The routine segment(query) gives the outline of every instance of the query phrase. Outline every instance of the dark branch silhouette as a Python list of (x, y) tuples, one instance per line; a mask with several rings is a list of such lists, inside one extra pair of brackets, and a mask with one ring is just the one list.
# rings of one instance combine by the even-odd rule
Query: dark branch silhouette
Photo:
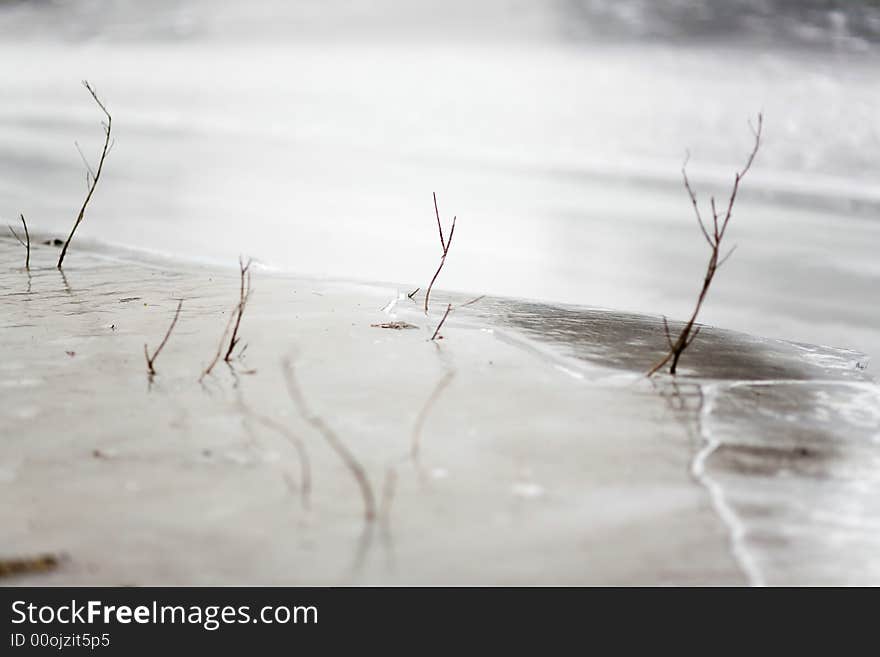
[(230, 312), (230, 315), (220, 339), (215, 355), (211, 361), (201, 374), (198, 380), (201, 383), (204, 378), (211, 373), (223, 354), (223, 348), (226, 341), (226, 337), (229, 333), (232, 323), (235, 318), (238, 305), (237, 303)]
[[(448, 316), (456, 307), (449, 303), (445, 312), (430, 339), (432, 341), (443, 338), (443, 336), (439, 334), (441, 328), (445, 322)], [(485, 298), (485, 295), (481, 295), (469, 301), (459, 305), (458, 307), (464, 307), (469, 306)]]
[(14, 237), (22, 246), (26, 248), (26, 258), (25, 267), (29, 272), (30, 246), (30, 239), (27, 224), (24, 216), (22, 213), (20, 217), (23, 226), (25, 237), (24, 241), (15, 231), (11, 225), (7, 226), (9, 230)]
[(156, 373), (154, 366), (154, 362), (164, 347), (168, 340), (178, 320), (180, 312), (182, 307), (183, 299), (180, 299), (172, 321), (166, 332), (164, 337), (159, 345), (151, 357), (148, 351), (148, 345), (144, 343), (144, 353), (147, 365), (148, 374), (152, 378)]
[(231, 360), (233, 352), (239, 341), (238, 332), (244, 310), (251, 293), (251, 281), (250, 268), (252, 261), (249, 259), (246, 263), (239, 257), (240, 273), (240, 299), (237, 307), (232, 335), (224, 359), (227, 363)]
[[(240, 289), (239, 302), (234, 306), (220, 339), (217, 350), (213, 358), (201, 374), (198, 380), (200, 382), (210, 374), (223, 355), (223, 351), (227, 336), (232, 328), (232, 334), (223, 360), (229, 364), (232, 359), (233, 352), (239, 341), (238, 331), (243, 313), (251, 293), (251, 279), (250, 270), (251, 262), (250, 258), (246, 263), (239, 257), (240, 273)], [(246, 344), (239, 354), (240, 357), (247, 347)]]
[(464, 307), (469, 306), (478, 302), (485, 298), (486, 295), (481, 295), (477, 297), (460, 305), (459, 307)]
[(432, 288), (444, 265), (453, 238), (455, 227), (457, 217), (454, 217), (452, 223), (449, 234), (448, 239), (444, 237), (443, 229), (441, 221), (435, 192), (433, 196), (437, 223), (442, 252), (440, 263), (426, 291), (424, 303), (424, 312), (428, 314), (429, 299)]
[(330, 446), (337, 454), (352, 474), (360, 489), (364, 506), (364, 515), (366, 520), (369, 524), (375, 519), (377, 511), (374, 493), (364, 468), (329, 425), (309, 408), (296, 381), (293, 365), (286, 358), (282, 363), (282, 369), (290, 396), (303, 419), (319, 432)]
[(650, 377), (671, 361), (670, 374), (675, 375), (680, 358), (684, 351), (693, 343), (702, 328), (695, 324), (717, 270), (724, 264), (736, 248), (735, 246), (720, 258), (721, 244), (729, 224), (741, 181), (750, 169), (760, 147), (763, 122), (763, 115), (758, 113), (757, 127), (750, 126), (754, 139), (754, 143), (742, 170), (736, 172), (731, 192), (723, 215), (719, 214), (714, 196), (710, 200), (710, 207), (712, 215), (712, 224), (708, 228), (702, 217), (695, 193), (688, 178), (686, 170), (688, 157), (682, 167), (683, 182), (692, 204), (700, 230), (711, 251), (704, 280), (692, 314), (684, 325), (677, 338), (673, 340), (665, 316), (663, 320), (669, 352), (646, 373)]
[[(112, 126), (112, 117), (87, 80), (82, 83), (106, 117), (106, 123), (102, 123), (105, 135), (104, 143), (97, 168), (93, 170), (85, 159), (87, 171), (87, 181), (89, 185), (87, 194), (68, 237), (63, 246), (57, 264), (57, 268), (61, 269), (63, 261), (75, 232), (84, 218), (86, 210), (101, 176), (106, 158), (112, 146), (111, 140)], [(77, 149), (82, 153), (77, 143)]]
[(453, 308), (452, 304), (448, 304), (445, 312), (435, 330), (430, 340), (442, 339), (442, 337), (439, 333), (448, 316)]

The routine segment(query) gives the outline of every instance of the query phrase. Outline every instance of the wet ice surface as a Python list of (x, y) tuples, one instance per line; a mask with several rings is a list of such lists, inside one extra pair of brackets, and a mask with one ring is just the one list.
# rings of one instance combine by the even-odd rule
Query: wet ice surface
[[(855, 7), (848, 24), (817, 35), (848, 49), (811, 52), (788, 46), (777, 27), (809, 27), (782, 6), (767, 48), (681, 39), (648, 3), (625, 3), (636, 26), (630, 41), (597, 43), (579, 33), (595, 23), (572, 3), (413, 3), (326, 3), (303, 24), (303, 5), (272, 0), (256, 3), (16, 3), (2, 7), (4, 103), (0, 111), (0, 216), (28, 215), (35, 230), (66, 231), (83, 195), (83, 171), (73, 140), (91, 157), (101, 131), (78, 80), (88, 76), (112, 108), (118, 141), (64, 279), (43, 248), (31, 279), (13, 266), (21, 255), (1, 241), (0, 392), (4, 544), (10, 552), (64, 551), (71, 559), (52, 581), (119, 583), (488, 582), (787, 582), (877, 579), (862, 557), (871, 551), (871, 437), (875, 391), (858, 353), (759, 339), (760, 334), (880, 352), (876, 245), (880, 237), (877, 145), (880, 141), (876, 43), (855, 56), (864, 21)], [(740, 245), (704, 310), (704, 320), (747, 333), (706, 329), (683, 361), (678, 385), (641, 379), (664, 345), (659, 318), (497, 298), (454, 312), (439, 350), (424, 342), (434, 326), (404, 304), (390, 311), (422, 330), (375, 330), (394, 288), (261, 276), (247, 323), (249, 376), (220, 370), (204, 389), (192, 387), (222, 328), (237, 283), (229, 272), (86, 257), (80, 247), (93, 240), (227, 263), (244, 250), (283, 270), (375, 280), (417, 279), (437, 253), (429, 191), (439, 191), (443, 215), (459, 214), (456, 242), (442, 286), (686, 317), (706, 261), (677, 173), (687, 147), (701, 198), (724, 192), (748, 142), (745, 118), (765, 111), (768, 138), (739, 200), (730, 240)], [(295, 351), (304, 392), (363, 460), (379, 499), (387, 471), (396, 483), (391, 521), (364, 534), (357, 487), (280, 391), (279, 359)], [(315, 461), (312, 507), (302, 510), (297, 454), (285, 438), (244, 422), (239, 392), (246, 403), (302, 435)], [(158, 364), (159, 378), (148, 392), (143, 370), (142, 343), (157, 344), (180, 295), (188, 297), (181, 324)], [(421, 428), (421, 465), (406, 459), (425, 402), (448, 380)], [(713, 14), (724, 31), (750, 14), (718, 1)], [(642, 39), (658, 32), (675, 44)]]
[[(665, 341), (658, 318), (491, 298), (451, 313), (439, 345), (427, 342), (445, 303), (467, 298), (436, 293), (428, 320), (393, 286), (332, 282), (256, 273), (254, 298), (242, 326), (247, 356), (233, 370), (221, 365), (202, 387), (196, 379), (214, 350), (237, 293), (237, 272), (72, 251), (63, 276), (52, 267), (55, 249), (39, 247), (30, 277), (19, 267), (21, 248), (1, 239), (0, 478), (4, 556), (57, 552), (66, 556), (56, 573), (18, 578), (17, 583), (187, 584), (482, 583), (866, 583), (880, 580), (869, 560), (877, 545), (876, 506), (879, 396), (861, 357), (846, 351), (790, 345), (706, 328), (685, 359), (679, 381), (645, 381), (641, 374), (660, 354)], [(366, 523), (357, 483), (324, 439), (299, 415), (285, 392), (279, 361), (291, 356), (304, 397), (362, 463), (380, 509), (378, 521)], [(149, 387), (143, 360), (143, 343), (158, 344), (180, 296), (186, 299), (178, 327), (156, 364), (158, 375)], [(305, 445), (310, 463), (311, 492), (304, 497), (302, 463), (290, 437), (267, 428), (258, 418), (279, 422)], [(389, 318), (412, 322), (419, 330), (392, 330), (370, 327)]]
[[(656, 361), (666, 343), (662, 318), (597, 309), (512, 300), (488, 300), (480, 303), (476, 311), (492, 323), (507, 326), (567, 355), (612, 370), (648, 371)], [(861, 372), (868, 364), (866, 355), (850, 350), (797, 344), (713, 328), (705, 328), (680, 363), (680, 374), (705, 379), (743, 380), (838, 378), (845, 379), (863, 379)], [(671, 334), (677, 336), (683, 326), (682, 322), (668, 321)]]
[[(880, 582), (875, 556), (880, 543), (877, 520), (880, 509), (880, 387), (866, 373), (869, 357), (849, 350), (790, 343), (706, 327), (682, 360), (678, 382), (660, 381), (657, 389), (692, 427), (700, 444), (691, 466), (692, 476), (705, 487), (730, 534), (731, 550), (751, 584), (860, 584)], [(649, 369), (663, 345), (663, 325), (661, 319), (596, 310), (517, 301), (492, 303), (485, 303), (486, 316), (521, 331), (539, 343), (556, 345), (563, 353), (602, 367), (604, 371)], [(671, 322), (673, 336), (681, 325)]]
[(745, 382), (710, 387), (701, 430), (719, 444), (708, 466), (745, 526), (744, 544), (754, 559), (760, 579), (771, 584), (878, 584), (880, 577), (876, 556), (880, 547), (880, 450), (880, 387), (873, 383), (842, 381), (782, 381), (774, 382)]

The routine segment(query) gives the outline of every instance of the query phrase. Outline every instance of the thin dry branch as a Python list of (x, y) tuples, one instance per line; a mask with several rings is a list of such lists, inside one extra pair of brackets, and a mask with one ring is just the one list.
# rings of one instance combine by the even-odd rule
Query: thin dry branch
[[(439, 331), (445, 322), (448, 316), (456, 307), (449, 303), (445, 312), (436, 328), (434, 333), (430, 339), (431, 342), (437, 339), (442, 339), (443, 336), (439, 335)], [(485, 295), (481, 295), (458, 306), (459, 307), (465, 307), (476, 303), (485, 298)]]
[(86, 169), (86, 176), (87, 190), (91, 185), (91, 183), (94, 178), (95, 173), (82, 150), (78, 142), (76, 140), (74, 144), (81, 159)]
[(763, 115), (758, 113), (757, 128), (749, 124), (754, 138), (753, 146), (742, 169), (736, 173), (730, 195), (723, 215), (718, 212), (714, 196), (710, 200), (710, 207), (712, 214), (711, 230), (701, 216), (696, 194), (691, 185), (686, 172), (687, 158), (682, 168), (683, 182), (692, 204), (701, 231), (710, 248), (711, 252), (702, 286), (693, 311), (677, 338), (673, 342), (665, 316), (663, 320), (670, 351), (645, 374), (650, 377), (671, 361), (670, 374), (675, 375), (681, 355), (695, 340), (701, 328), (696, 321), (717, 270), (724, 264), (736, 248), (735, 246), (722, 257), (720, 257), (721, 244), (733, 213), (733, 209), (741, 181), (750, 169), (760, 147), (763, 124)]
[(424, 303), (424, 311), (427, 315), (430, 294), (433, 286), (439, 275), (445, 263), (454, 233), (457, 217), (454, 216), (448, 238), (445, 238), (444, 235), (435, 192), (433, 196), (437, 223), (442, 252), (440, 263), (426, 291)]
[(448, 304), (445, 312), (435, 330), (430, 340), (433, 341), (439, 338), (443, 339), (439, 334), (440, 330), (453, 308), (452, 304)]
[[(84, 218), (86, 210), (101, 176), (106, 158), (111, 148), (112, 119), (111, 115), (88, 82), (84, 80), (82, 84), (88, 91), (107, 119), (106, 123), (102, 123), (105, 135), (105, 139), (97, 168), (92, 170), (83, 156), (87, 169), (87, 182), (91, 181), (88, 190), (87, 194), (68, 237), (63, 246), (57, 264), (57, 269), (61, 268), (68, 249), (75, 232)], [(77, 149), (82, 153), (77, 143)]]
[(665, 335), (670, 349), (674, 349), (674, 343), (673, 343), (669, 327), (666, 316), (664, 314), (663, 320)]
[(235, 318), (235, 314), (238, 307), (237, 303), (230, 312), (230, 315), (220, 339), (217, 350), (213, 358), (201, 374), (198, 380), (201, 383), (204, 378), (210, 374), (223, 354), (223, 348), (226, 341), (226, 337), (230, 330), (232, 323)]
[[(198, 380), (200, 382), (211, 373), (223, 355), (224, 360), (228, 365), (232, 359), (232, 354), (239, 341), (237, 333), (240, 326), (242, 316), (251, 293), (251, 280), (250, 267), (252, 262), (249, 258), (246, 263), (239, 257), (240, 273), (240, 293), (238, 303), (234, 306), (220, 339), (217, 350), (213, 358), (202, 372)], [(224, 357), (224, 347), (231, 328), (232, 334)], [(239, 358), (243, 354), (248, 345), (244, 346), (239, 354)]]
[(15, 232), (14, 228), (10, 225), (8, 225), (8, 229), (12, 235), (18, 242), (21, 246), (26, 248), (27, 246), (20, 236)]
[(156, 374), (154, 367), (154, 362), (164, 347), (168, 340), (178, 320), (182, 306), (183, 299), (180, 299), (172, 321), (167, 330), (161, 342), (154, 352), (152, 356), (149, 355), (148, 349), (148, 345), (144, 342), (144, 353), (147, 365), (148, 374), (152, 377)]
[(310, 410), (297, 383), (293, 365), (289, 360), (285, 359), (282, 363), (282, 369), (286, 382), (289, 395), (303, 419), (319, 432), (348, 468), (360, 489), (363, 501), (365, 520), (370, 524), (376, 517), (376, 503), (374, 493), (364, 468), (331, 427), (321, 417)]
[(250, 267), (253, 261), (249, 258), (246, 264), (240, 256), (239, 260), (240, 270), (240, 299), (236, 311), (235, 322), (229, 344), (224, 359), (227, 363), (231, 360), (233, 352), (239, 341), (238, 334), (242, 316), (251, 293), (251, 280)]
[(7, 226), (9, 230), (14, 237), (22, 246), (26, 248), (26, 258), (25, 269), (29, 271), (30, 247), (30, 239), (27, 224), (24, 215), (20, 214), (20, 219), (22, 223), (26, 240), (22, 240), (20, 236), (15, 231), (11, 225)]
[(477, 297), (460, 305), (459, 307), (464, 307), (472, 305), (480, 301), (485, 298), (486, 295), (481, 295)]
[(415, 295), (419, 292), (420, 288), (421, 287), (418, 287), (414, 289), (414, 290), (407, 294), (408, 299), (413, 299)]

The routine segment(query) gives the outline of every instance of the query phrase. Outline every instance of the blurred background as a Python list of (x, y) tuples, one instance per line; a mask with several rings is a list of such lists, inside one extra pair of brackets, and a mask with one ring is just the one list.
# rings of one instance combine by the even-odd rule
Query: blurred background
[(864, 0), (443, 0), (157, 1), (115, 0), (0, 0), (0, 216), (9, 222), (24, 211), (33, 231), (65, 233), (86, 191), (85, 171), (73, 142), (96, 160), (101, 144), (100, 115), (79, 82), (87, 77), (112, 111), (117, 142), (78, 238), (109, 251), (122, 247), (232, 266), (241, 252), (271, 268), (309, 275), (426, 285), (440, 256), (430, 192), (437, 191), (444, 218), (459, 217), (441, 287), (684, 317), (694, 302), (709, 255), (681, 184), (680, 167), (689, 149), (689, 173), (702, 201), (725, 196), (752, 143), (747, 121), (764, 112), (766, 140), (739, 198), (727, 240), (739, 248), (716, 279), (702, 320), (767, 336), (880, 352), (880, 2)]

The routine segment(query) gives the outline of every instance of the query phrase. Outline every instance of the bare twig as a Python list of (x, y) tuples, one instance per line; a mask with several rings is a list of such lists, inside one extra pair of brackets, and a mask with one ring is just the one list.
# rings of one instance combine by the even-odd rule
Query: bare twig
[(418, 287), (414, 289), (414, 290), (407, 294), (408, 299), (413, 299), (415, 295), (419, 292), (420, 288), (421, 287)]
[(151, 377), (155, 375), (154, 362), (164, 347), (168, 340), (178, 320), (180, 312), (182, 307), (183, 299), (180, 299), (172, 321), (168, 328), (164, 337), (159, 345), (151, 357), (148, 352), (148, 347), (146, 343), (144, 345), (144, 353), (147, 365), (148, 373)]
[(224, 358), (225, 362), (229, 362), (232, 357), (233, 352), (239, 341), (238, 332), (244, 310), (251, 293), (251, 282), (250, 267), (252, 262), (249, 258), (246, 263), (239, 257), (240, 273), (240, 298), (235, 317), (235, 322), (227, 351)]
[[(224, 354), (224, 347), (227, 337), (232, 327), (232, 334), (223, 359), (228, 365), (231, 361), (234, 350), (239, 342), (238, 331), (243, 313), (251, 293), (251, 276), (250, 272), (251, 260), (245, 262), (239, 257), (240, 273), (240, 293), (238, 303), (234, 306), (220, 339), (217, 350), (213, 358), (200, 375), (199, 382), (212, 372), (217, 363)], [(239, 354), (239, 358), (243, 354), (248, 345), (245, 345)]]
[(469, 306), (478, 302), (485, 298), (485, 295), (481, 295), (477, 297), (460, 305), (459, 307), (464, 307)]
[(440, 330), (453, 308), (452, 304), (448, 304), (445, 312), (435, 330), (430, 340), (432, 341), (439, 338), (443, 339), (439, 334)]
[(68, 237), (63, 246), (56, 266), (60, 270), (65, 256), (75, 232), (83, 219), (87, 208), (103, 171), (103, 167), (111, 146), (112, 116), (98, 97), (96, 92), (86, 80), (82, 83), (106, 117), (106, 123), (102, 123), (105, 135), (105, 139), (97, 168), (93, 171), (86, 161), (87, 173), (87, 181), (91, 180), (87, 194)]
[(449, 250), (454, 233), (457, 217), (454, 216), (448, 238), (444, 237), (442, 225), (440, 218), (437, 202), (436, 193), (433, 194), (435, 212), (438, 228), (439, 236), (441, 243), (442, 253), (440, 263), (426, 291), (424, 303), (424, 311), (427, 315), (430, 294), (433, 286), (443, 267)]
[(664, 314), (663, 320), (665, 335), (670, 349), (674, 349), (674, 345), (672, 340), (669, 326), (667, 320), (666, 316)]
[(86, 176), (87, 188), (91, 187), (91, 180), (95, 178), (95, 173), (87, 159), (84, 154), (78, 142), (76, 140), (74, 143), (80, 157), (86, 169)]
[(26, 261), (25, 266), (26, 270), (29, 270), (30, 247), (30, 239), (27, 224), (24, 216), (22, 213), (20, 217), (23, 227), (25, 236), (25, 240), (22, 240), (20, 236), (14, 230), (11, 225), (7, 227), (14, 237), (22, 246), (26, 248)]
[[(451, 311), (453, 311), (456, 307), (449, 303), (445, 312), (436, 328), (434, 333), (430, 339), (431, 342), (437, 339), (442, 339), (443, 336), (439, 335), (439, 332)], [(483, 299), (486, 295), (481, 295), (458, 306), (459, 307), (466, 307), (478, 302)]]
[(721, 244), (732, 216), (734, 206), (741, 181), (751, 167), (760, 147), (763, 122), (762, 114), (758, 113), (757, 127), (750, 126), (754, 139), (753, 146), (742, 169), (736, 173), (726, 208), (722, 214), (718, 212), (714, 197), (709, 200), (712, 213), (711, 231), (704, 222), (699, 209), (696, 195), (689, 181), (686, 171), (687, 158), (682, 169), (683, 183), (692, 203), (700, 229), (710, 248), (711, 252), (702, 286), (693, 311), (690, 317), (683, 327), (676, 340), (672, 340), (665, 317), (663, 321), (669, 348), (668, 353), (646, 373), (650, 377), (671, 361), (670, 374), (675, 375), (681, 355), (695, 340), (701, 328), (696, 323), (697, 318), (718, 268), (726, 262), (736, 247), (732, 248), (725, 256), (719, 257)]
[(27, 248), (25, 241), (23, 241), (19, 235), (15, 232), (14, 228), (10, 225), (8, 225), (8, 229), (12, 235), (18, 242), (21, 246)]
[(297, 383), (293, 366), (289, 360), (285, 359), (282, 363), (282, 370), (285, 377), (289, 395), (303, 418), (307, 422), (321, 434), (347, 467), (358, 485), (363, 499), (365, 520), (370, 523), (376, 518), (376, 505), (374, 493), (364, 468), (329, 425), (318, 415), (310, 410)]
[(198, 380), (201, 383), (204, 378), (211, 373), (213, 369), (222, 356), (224, 344), (231, 327), (232, 323), (235, 318), (238, 305), (237, 303), (230, 312), (230, 315), (221, 337), (217, 350), (213, 358), (201, 374)]

